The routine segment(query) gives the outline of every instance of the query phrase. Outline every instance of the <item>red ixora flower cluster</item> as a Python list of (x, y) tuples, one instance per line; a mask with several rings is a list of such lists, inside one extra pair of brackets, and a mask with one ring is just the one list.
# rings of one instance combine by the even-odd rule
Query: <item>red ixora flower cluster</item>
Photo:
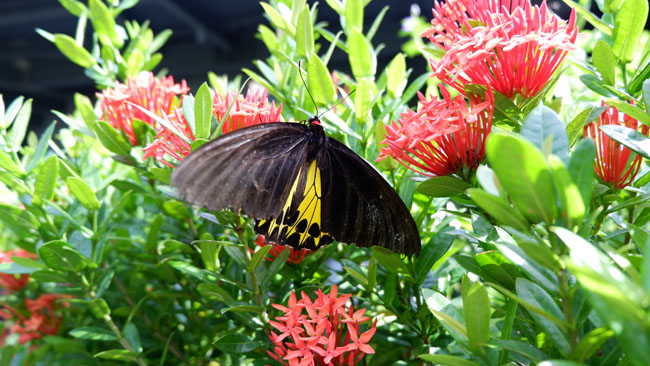
[(366, 332), (361, 333), (359, 324), (367, 321), (371, 318), (364, 315), (365, 309), (354, 311), (352, 304), (347, 311), (345, 306), (351, 295), (345, 295), (337, 296), (337, 286), (334, 285), (327, 296), (320, 289), (316, 292), (317, 298), (313, 301), (303, 291), (301, 300), (297, 300), (295, 292), (291, 293), (287, 307), (276, 304), (271, 305), (285, 314), (269, 322), (278, 333), (271, 331), (270, 339), (275, 346), (273, 351), (267, 351), (270, 356), (284, 365), (293, 366), (322, 366), (356, 365), (367, 354), (375, 354), (373, 348), (368, 344), (376, 330), (376, 320)]
[[(0, 305), (0, 318), (14, 323), (0, 335), (0, 345), (4, 344), (4, 340), (9, 334), (14, 333), (19, 335), (18, 343), (23, 344), (31, 340), (41, 338), (45, 335), (54, 335), (58, 333), (59, 326), (62, 322), (62, 318), (54, 313), (59, 306), (56, 300), (69, 297), (65, 295), (51, 294), (44, 294), (33, 300), (25, 298), (25, 308), (30, 316), (26, 316), (21, 312), (6, 304)], [(66, 302), (62, 302), (64, 306), (69, 306)]]
[[(281, 121), (282, 104), (276, 107), (274, 102), (268, 102), (266, 89), (259, 89), (254, 92), (248, 91), (245, 97), (228, 92), (225, 97), (215, 92), (213, 99), (213, 113), (219, 122), (226, 118), (223, 124), (222, 133), (227, 133), (236, 129), (262, 123)], [(180, 108), (175, 110), (171, 114), (161, 116), (165, 121), (174, 128), (176, 132), (170, 130), (167, 126), (160, 124), (156, 125), (157, 133), (153, 142), (143, 149), (145, 159), (152, 156), (158, 161), (172, 168), (177, 161), (181, 162), (191, 151), (191, 143), (196, 139)]]
[(460, 94), (453, 98), (445, 88), (440, 88), (442, 99), (427, 99), (419, 92), (420, 106), (417, 111), (408, 110), (400, 115), (400, 119), (386, 126), (387, 131), (383, 143), (387, 143), (389, 147), (380, 149), (379, 161), (390, 155), (408, 168), (424, 175), (437, 176), (456, 174), (467, 177), (478, 167), (485, 154), (485, 140), (491, 130), (494, 101), (493, 92), (488, 87), (484, 98), (469, 94), (469, 108), (465, 97)]
[[(106, 89), (97, 95), (103, 115), (102, 119), (108, 121), (113, 127), (123, 130), (133, 146), (143, 141), (138, 142), (133, 129), (133, 121), (138, 119), (152, 126), (156, 125), (153, 119), (132, 104), (139, 106), (161, 117), (171, 113), (175, 105), (181, 105), (183, 95), (189, 92), (189, 88), (183, 79), (180, 84), (175, 83), (172, 76), (157, 78), (152, 72), (143, 72), (135, 77), (128, 77), (126, 84), (117, 82), (115, 87)], [(182, 96), (179, 100), (175, 101), (176, 96)]]
[(301, 262), (307, 254), (311, 253), (311, 251), (307, 249), (295, 250), (291, 247), (275, 243), (269, 242), (267, 243), (263, 235), (258, 235), (255, 241), (255, 244), (260, 247), (263, 247), (267, 245), (272, 245), (272, 247), (268, 254), (272, 257), (271, 258), (267, 257), (265, 259), (269, 261), (274, 261), (283, 251), (288, 250), (291, 252), (287, 260), (288, 263), (296, 264)]
[(432, 26), (422, 34), (447, 52), (439, 62), (431, 61), (435, 74), (439, 79), (463, 93), (464, 85), (472, 83), (490, 87), (507, 97), (512, 98), (518, 94), (525, 98), (532, 98), (542, 91), (568, 52), (574, 48), (578, 30), (575, 25), (576, 19), (575, 10), (573, 10), (568, 23), (555, 16), (547, 7), (545, 1), (539, 6), (532, 6), (529, 0), (448, 0), (444, 2), (436, 1), (433, 10)]
[[(631, 160), (632, 151), (628, 148), (613, 140), (600, 130), (600, 127), (604, 125), (623, 125), (634, 130), (638, 130), (639, 126), (639, 122), (633, 118), (625, 114), (620, 115), (617, 107), (611, 107), (603, 102), (602, 105), (608, 108), (598, 118), (598, 120), (586, 125), (583, 132), (584, 136), (593, 138), (596, 144), (597, 150), (597, 154), (595, 164), (595, 171), (602, 180), (616, 190), (624, 188), (632, 182), (639, 171), (642, 159), (640, 155), (635, 155)], [(650, 128), (646, 125), (641, 125), (641, 132), (647, 136)], [(634, 99), (632, 103), (634, 106)]]
[[(29, 279), (29, 274), (24, 274), (16, 275), (12, 274), (0, 273), (0, 294), (2, 294), (2, 289), (10, 293), (22, 289), (27, 283)], [(36, 255), (28, 252), (22, 249), (12, 249), (5, 252), (0, 250), (0, 263), (9, 263), (13, 262), (12, 257), (18, 257), (36, 259)]]

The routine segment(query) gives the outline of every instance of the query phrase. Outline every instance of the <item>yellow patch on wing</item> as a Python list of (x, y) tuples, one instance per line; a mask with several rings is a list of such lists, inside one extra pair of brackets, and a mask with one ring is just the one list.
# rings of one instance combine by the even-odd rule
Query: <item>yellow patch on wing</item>
[[(278, 235), (277, 240), (285, 242), (295, 248), (305, 247), (315, 249), (320, 245), (322, 240), (325, 245), (332, 241), (331, 235), (321, 231), (321, 199), (322, 195), (321, 186), (321, 174), (315, 160), (310, 164), (307, 172), (303, 196), (294, 198), (302, 172), (302, 167), (293, 184), (280, 216), (268, 222), (267, 234), (271, 240), (275, 239), (276, 232)], [(300, 203), (295, 211), (289, 212), (291, 206), (294, 199), (300, 199)], [(260, 220), (256, 226), (263, 227), (267, 224), (267, 220)]]

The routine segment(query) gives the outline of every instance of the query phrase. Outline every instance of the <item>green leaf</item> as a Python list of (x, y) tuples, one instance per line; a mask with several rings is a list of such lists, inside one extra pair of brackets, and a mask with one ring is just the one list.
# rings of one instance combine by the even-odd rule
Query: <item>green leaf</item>
[[(483, 285), (477, 281), (470, 285), (466, 292), (463, 292), (463, 309), (465, 316), (465, 321), (470, 350), (477, 353), (490, 338), (490, 317), (491, 311), (490, 306), (490, 302), (487, 291)], [(464, 275), (463, 282), (470, 281)]]
[(205, 81), (199, 88), (194, 99), (194, 113), (196, 133), (196, 138), (209, 138), (211, 130), (212, 112), (212, 97), (208, 86)]
[(358, 82), (357, 87), (354, 98), (355, 118), (357, 123), (361, 125), (366, 123), (370, 117), (371, 107), (372, 109), (373, 93), (373, 87), (368, 79), (363, 79)]
[(205, 266), (207, 270), (212, 271), (217, 271), (220, 266), (219, 259), (219, 253), (222, 247), (222, 246), (219, 242), (211, 240), (200, 240), (199, 245), (201, 252), (201, 256)]
[(0, 263), (0, 273), (11, 274), (28, 274), (36, 271), (36, 269), (24, 266), (17, 263), (11, 262), (2, 262), (4, 263)]
[(279, 44), (276, 36), (274, 32), (266, 26), (261, 23), (258, 27), (258, 38), (261, 38), (268, 50), (271, 51), (278, 49)]
[(137, 327), (133, 323), (129, 323), (123, 327), (122, 332), (126, 340), (132, 347), (137, 353), (142, 353), (143, 349), (141, 343)]
[(610, 105), (610, 106), (615, 107), (621, 112), (631, 117), (648, 126), (650, 126), (650, 115), (646, 111), (642, 110), (639, 106), (631, 104), (621, 100), (613, 98), (609, 98), (604, 101)]
[(548, 358), (548, 356), (543, 352), (529, 343), (515, 340), (491, 339), (488, 344), (494, 346), (499, 349), (505, 349), (522, 355), (530, 360), (535, 363), (539, 363), (539, 362)]
[[(548, 291), (555, 293), (558, 291), (558, 279), (554, 272), (542, 266), (525, 253), (522, 247), (507, 244), (497, 243), (496, 246), (505, 257), (513, 263), (517, 264), (519, 269), (525, 273), (537, 283), (543, 287)], [(543, 249), (539, 247), (542, 245), (538, 245), (535, 247), (539, 252), (544, 253)]]
[[(567, 133), (563, 123), (555, 112), (547, 106), (540, 104), (526, 118), (521, 128), (520, 134), (531, 142), (547, 155), (551, 153), (557, 156), (566, 164), (568, 164), (569, 156), (569, 146)], [(550, 150), (547, 149), (550, 145)]]
[(86, 6), (85, 8), (84, 4), (79, 1), (75, 0), (58, 0), (61, 5), (69, 12), (76, 17), (80, 17), (82, 13), (86, 11)]
[(593, 139), (583, 139), (577, 144), (572, 153), (569, 161), (568, 170), (573, 181), (579, 190), (584, 206), (588, 208), (591, 204), (591, 198), (594, 187), (593, 181), (595, 172), (594, 171), (594, 163), (596, 152), (595, 145)]
[(264, 2), (260, 2), (260, 4), (263, 8), (266, 14), (269, 18), (271, 22), (275, 27), (280, 29), (286, 32), (289, 36), (294, 37), (295, 35), (295, 28), (286, 21), (278, 10), (276, 10), (273, 6), (269, 4)]
[(650, 339), (645, 335), (650, 334), (647, 324), (647, 312), (644, 310), (646, 295), (642, 289), (613, 263), (610, 258), (601, 252), (598, 248), (574, 233), (565, 229), (556, 227), (551, 229), (560, 238), (569, 249), (570, 260), (567, 260), (567, 266), (575, 276), (579, 283), (586, 291), (591, 304), (598, 314), (609, 327), (615, 331), (618, 342), (628, 355), (638, 365), (650, 365), (650, 355), (647, 351), (650, 347)]
[(73, 38), (65, 34), (54, 34), (54, 43), (61, 53), (74, 63), (86, 69), (94, 66), (97, 62), (93, 56), (84, 48), (76, 43)]
[[(648, 101), (650, 98), (647, 98), (647, 92), (646, 94), (647, 86), (645, 85), (650, 85), (650, 62), (648, 62), (642, 70), (636, 74), (636, 76), (630, 81), (626, 87), (626, 89), (631, 96), (636, 97), (638, 96), (640, 91), (642, 91), (643, 99), (644, 103), (648, 106)], [(646, 110), (648, 109), (646, 106)]]
[(345, 19), (345, 29), (348, 36), (352, 31), (363, 32), (363, 20), (364, 12), (363, 5), (361, 0), (346, 0), (345, 3), (344, 13)]
[(271, 245), (267, 245), (263, 247), (261, 247), (255, 252), (247, 266), (246, 269), (249, 272), (254, 272), (257, 268), (262, 262), (271, 249), (272, 247)]
[(168, 185), (171, 184), (171, 176), (172, 170), (171, 170), (167, 168), (163, 168), (151, 167), (153, 168), (149, 168), (150, 173), (151, 173), (161, 182)]
[(467, 331), (462, 316), (451, 303), (449, 299), (431, 289), (423, 288), (422, 290), (422, 294), (429, 309), (432, 313), (441, 323), (453, 338), (460, 343), (467, 342)]
[(330, 73), (326, 66), (316, 54), (312, 54), (309, 60), (307, 67), (308, 86), (314, 98), (315, 102), (319, 105), (330, 105), (335, 102), (336, 94), (335, 86), (332, 81)]
[(200, 280), (205, 280), (205, 275), (204, 271), (197, 267), (189, 263), (181, 261), (168, 261), (167, 263), (172, 267), (178, 270), (183, 273)]
[(66, 183), (72, 194), (78, 199), (81, 204), (89, 210), (95, 210), (100, 209), (101, 205), (96, 196), (94, 191), (81, 179), (76, 177), (69, 177), (66, 179)]
[(616, 58), (609, 44), (602, 39), (598, 40), (592, 51), (592, 60), (593, 64), (600, 74), (604, 82), (609, 85), (614, 86), (615, 82)]
[(24, 176), (25, 172), (19, 164), (15, 162), (11, 156), (2, 150), (0, 150), (0, 167), (4, 169), (10, 173), (14, 176), (19, 177)]
[(31, 172), (41, 160), (45, 155), (47, 151), (52, 134), (53, 134), (56, 123), (54, 121), (45, 131), (40, 138), (34, 153), (28, 161), (25, 167), (26, 172)]
[(495, 282), (511, 290), (514, 290), (516, 278), (521, 276), (521, 274), (515, 265), (499, 252), (493, 251), (487, 251), (475, 255), (476, 263), (480, 268), (479, 274), (484, 281)]
[(386, 87), (389, 94), (391, 96), (394, 98), (399, 98), (402, 94), (405, 87), (407, 83), (406, 72), (406, 63), (404, 54), (398, 53), (389, 64), (386, 69), (387, 81)]
[(351, 267), (343, 266), (343, 269), (352, 277), (356, 279), (359, 283), (367, 288), (368, 286), (368, 281), (366, 277), (352, 268)]
[(421, 183), (416, 187), (416, 191), (429, 196), (436, 197), (451, 197), (463, 193), (467, 189), (472, 187), (470, 184), (460, 179), (450, 176), (439, 176), (430, 178)]
[(261, 306), (249, 305), (236, 305), (238, 306), (233, 306), (222, 310), (222, 313), (231, 312), (251, 312), (261, 314), (265, 311), (265, 308)]
[[(6, 145), (11, 152), (17, 152), (20, 148), (26, 134), (27, 129), (29, 121), (31, 115), (32, 105), (32, 99), (30, 98), (22, 105), (17, 113), (15, 118), (9, 131), (6, 137)], [(11, 107), (13, 106), (13, 102)]]
[(546, 360), (537, 364), (537, 366), (586, 366), (585, 364), (567, 360)]
[(204, 297), (210, 299), (214, 299), (229, 305), (230, 304), (234, 303), (234, 300), (227, 291), (222, 287), (212, 283), (200, 283), (197, 287), (198, 292)]
[(407, 268), (405, 264), (398, 254), (388, 249), (382, 247), (374, 246), (371, 249), (373, 255), (381, 265), (382, 264), (388, 271), (401, 273), (405, 274), (409, 273)]
[(616, 15), (614, 23), (613, 40), (613, 51), (616, 56), (620, 58), (622, 63), (626, 64), (632, 61), (640, 49), (639, 44), (640, 38), (648, 18), (648, 0), (625, 0)]
[(250, 339), (244, 335), (235, 333), (228, 333), (214, 342), (214, 346), (220, 350), (227, 353), (247, 353), (252, 351), (265, 345), (266, 344), (260, 341), (255, 341)]
[(306, 58), (309, 59), (314, 52), (314, 39), (311, 15), (309, 7), (306, 5), (299, 15), (296, 30), (296, 50), (297, 54)]
[(366, 39), (363, 34), (356, 30), (351, 30), (348, 36), (348, 48), (349, 52), (348, 56), (354, 78), (359, 80), (365, 77), (371, 77), (375, 75), (376, 71), (376, 55), (375, 55), (371, 45)]
[(116, 154), (121, 155), (128, 156), (130, 152), (131, 146), (119, 133), (117, 130), (107, 123), (103, 121), (97, 121), (94, 126), (93, 130), (95, 134), (105, 148), (110, 151)]
[(273, 280), (275, 276), (285, 264), (291, 252), (290, 250), (284, 250), (279, 254), (277, 258), (275, 258), (273, 262), (269, 268), (268, 271), (261, 281), (261, 287), (264, 288)]
[(51, 269), (69, 272), (78, 272), (86, 267), (88, 260), (81, 254), (65, 242), (58, 240), (45, 243), (39, 250), (39, 258)]
[(607, 109), (606, 107), (591, 107), (583, 110), (577, 115), (573, 119), (567, 126), (566, 128), (569, 140), (569, 144), (573, 145), (577, 138), (583, 135), (585, 125), (591, 121), (595, 119)]
[(641, 133), (636, 130), (620, 125), (604, 125), (600, 127), (601, 131), (614, 140), (634, 151), (645, 158), (650, 159), (650, 138)]
[(560, 202), (560, 217), (566, 221), (566, 228), (572, 228), (576, 225), (579, 225), (583, 220), (586, 213), (586, 209), (580, 192), (577, 186), (573, 181), (569, 172), (562, 161), (554, 155), (548, 157), (548, 163), (554, 179)]
[(574, 349), (570, 356), (571, 359), (580, 362), (586, 361), (599, 351), (602, 345), (615, 335), (613, 330), (603, 327), (592, 330), (581, 338), (580, 342), (578, 344)]
[(11, 260), (15, 263), (25, 267), (37, 269), (46, 269), (47, 267), (42, 263), (29, 258), (19, 257), (11, 257)]
[(115, 20), (106, 6), (101, 0), (89, 0), (90, 18), (96, 33), (101, 43), (107, 46), (111, 45), (121, 49), (123, 42), (117, 33)]
[(443, 231), (439, 231), (431, 238), (427, 244), (422, 247), (422, 251), (415, 261), (415, 265), (416, 279), (419, 284), (422, 284), (433, 267), (436, 262), (445, 254), (452, 243), (455, 237)]
[(416, 357), (433, 363), (437, 365), (454, 366), (481, 366), (477, 363), (457, 356), (436, 354), (421, 354)]
[(71, 330), (69, 333), (72, 337), (76, 338), (94, 340), (109, 341), (113, 341), (118, 339), (115, 336), (110, 330), (103, 328), (98, 327), (82, 326)]
[(508, 202), (501, 198), (493, 195), (481, 189), (475, 188), (469, 188), (466, 192), (470, 197), (479, 207), (487, 212), (491, 216), (497, 220), (500, 224), (508, 226), (523, 232), (528, 231), (529, 226), (525, 218), (519, 209), (511, 207)]
[[(95, 358), (107, 359), (111, 360), (131, 362), (136, 362), (138, 359), (138, 354), (134, 352), (126, 350), (120, 349), (111, 350), (100, 352), (94, 355)], [(95, 0), (98, 1), (100, 0)]]
[(126, 63), (126, 75), (133, 77), (137, 76), (144, 68), (145, 61), (145, 57), (143, 53), (138, 49), (134, 49), (128, 56)]
[(186, 220), (192, 218), (188, 208), (184, 203), (174, 200), (168, 200), (163, 203), (163, 211), (168, 215), (176, 219), (181, 221)]
[(550, 223), (554, 220), (557, 214), (556, 199), (556, 193), (553, 180), (544, 157), (540, 151), (521, 137), (513, 135), (496, 133), (492, 132), (488, 138), (486, 146), (486, 154), (501, 184), (509, 194), (514, 204), (531, 223), (545, 222)]
[(56, 271), (50, 270), (41, 270), (31, 273), (30, 277), (39, 282), (52, 282), (67, 283), (71, 281), (64, 273)]
[[(368, 273), (367, 277), (368, 285), (367, 289), (375, 289), (377, 285), (376, 274), (377, 276), (377, 262), (375, 258), (371, 257), (368, 263)], [(647, 268), (650, 270), (650, 267)]]
[[(559, 320), (565, 320), (563, 312), (548, 293), (538, 285), (524, 278), (517, 278), (516, 285), (517, 295), (530, 304), (538, 308), (543, 309)], [(531, 316), (547, 334), (550, 339), (557, 348), (564, 356), (568, 356), (571, 351), (571, 346), (563, 329), (561, 328), (551, 320), (535, 312), (529, 311)]]
[(55, 156), (51, 156), (45, 163), (39, 171), (34, 184), (34, 194), (32, 202), (35, 205), (41, 205), (44, 199), (48, 201), (52, 199), (58, 175), (58, 158)]

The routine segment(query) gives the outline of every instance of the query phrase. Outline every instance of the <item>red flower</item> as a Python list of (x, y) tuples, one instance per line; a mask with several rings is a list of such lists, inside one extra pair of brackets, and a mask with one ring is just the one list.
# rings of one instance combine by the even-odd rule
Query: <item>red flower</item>
[(388, 148), (382, 148), (378, 161), (390, 155), (408, 168), (425, 175), (434, 176), (457, 174), (466, 177), (477, 168), (485, 154), (485, 141), (491, 129), (494, 100), (493, 94), (489, 88), (485, 94), (485, 101), (474, 95), (470, 95), (469, 109), (466, 100), (461, 94), (452, 99), (446, 88), (440, 88), (443, 99), (426, 99), (418, 93), (421, 105), (416, 112), (409, 110), (401, 115), (399, 120), (388, 125), (384, 143), (388, 144)]
[[(40, 296), (35, 300), (25, 299), (25, 304), (26, 310), (30, 313), (28, 317), (17, 310), (5, 304), (3, 306), (6, 311), (0, 311), (0, 318), (14, 321), (13, 325), (9, 328), (9, 333), (14, 333), (19, 334), (19, 343), (24, 344), (31, 340), (41, 338), (45, 335), (54, 335), (58, 333), (59, 326), (62, 322), (62, 318), (54, 313), (59, 307), (56, 301), (61, 298), (67, 298), (69, 296), (53, 294), (45, 294)], [(67, 302), (62, 305), (68, 306)]]
[[(325, 295), (321, 290), (316, 291), (317, 298), (313, 302), (303, 291), (301, 300), (297, 300), (294, 291), (290, 295), (288, 307), (272, 303), (273, 307), (285, 313), (269, 323), (277, 330), (281, 332), (280, 336), (272, 331), (270, 337), (275, 349), (267, 352), (271, 357), (284, 365), (292, 366), (323, 365), (335, 366), (344, 365), (355, 365), (367, 354), (371, 354), (375, 352), (368, 344), (376, 330), (376, 320), (368, 330), (360, 335), (360, 323), (371, 319), (363, 316), (365, 309), (355, 312), (352, 307), (347, 312), (345, 306), (351, 295), (337, 296), (337, 288), (334, 284), (329, 295)], [(307, 314), (302, 314), (305, 309)]]
[[(595, 163), (595, 170), (599, 177), (606, 183), (615, 189), (622, 189), (631, 183), (639, 171), (642, 158), (640, 155), (636, 155), (631, 159), (632, 151), (628, 148), (613, 140), (600, 130), (600, 126), (607, 125), (622, 125), (638, 131), (639, 124), (637, 120), (625, 114), (619, 117), (619, 110), (615, 107), (611, 107), (603, 102), (602, 105), (607, 106), (607, 110), (598, 117), (598, 120), (591, 123), (584, 127), (583, 136), (594, 138), (597, 148), (597, 155)], [(641, 125), (641, 132), (648, 136), (649, 129), (648, 125)], [(622, 118), (624, 123), (620, 123)], [(632, 103), (634, 106), (634, 99)]]
[[(268, 102), (266, 89), (261, 88), (254, 92), (248, 91), (245, 98), (234, 93), (227, 93), (225, 97), (215, 92), (213, 99), (213, 113), (219, 121), (223, 123), (222, 130), (224, 134), (235, 130), (241, 128), (263, 123), (281, 121), (281, 103), (276, 109), (275, 101)], [(225, 121), (223, 120), (230, 108), (230, 110)]]
[(307, 249), (295, 250), (291, 247), (275, 243), (267, 243), (263, 235), (258, 235), (255, 241), (255, 244), (260, 247), (263, 247), (267, 245), (273, 245), (268, 254), (273, 258), (266, 257), (265, 259), (269, 261), (274, 261), (282, 252), (286, 250), (290, 250), (290, 254), (287, 260), (288, 263), (296, 264), (301, 262), (308, 253), (311, 253), (311, 251)]
[(569, 51), (573, 49), (578, 32), (574, 10), (567, 24), (550, 12), (544, 2), (540, 7), (531, 5), (529, 0), (502, 1), (498, 0), (449, 0), (444, 3), (436, 2), (433, 11), (432, 27), (422, 34), (447, 52), (439, 62), (432, 61), (432, 68), (439, 79), (463, 93), (465, 84), (478, 84), (490, 87), (509, 98), (513, 98), (518, 94), (525, 98), (532, 98), (542, 91)]
[[(262, 123), (277, 121), (281, 119), (280, 113), (282, 106), (275, 108), (275, 102), (270, 103), (266, 97), (266, 89), (261, 89), (254, 93), (248, 92), (245, 98), (230, 92), (224, 97), (216, 92), (213, 98), (213, 113), (219, 121), (223, 120), (227, 111), (229, 111), (228, 116), (224, 122), (221, 133), (226, 133), (236, 129)], [(170, 130), (167, 126), (160, 124), (156, 126), (157, 134), (153, 142), (144, 148), (145, 153), (144, 158), (153, 157), (158, 161), (173, 168), (176, 161), (181, 162), (191, 151), (191, 143), (196, 139), (180, 108), (175, 108), (172, 114), (161, 116), (165, 121), (174, 128), (176, 132)]]
[(190, 89), (183, 79), (180, 84), (175, 84), (172, 76), (157, 78), (150, 72), (144, 72), (135, 77), (128, 77), (125, 85), (117, 81), (115, 88), (108, 88), (97, 94), (103, 114), (102, 119), (108, 121), (113, 127), (123, 130), (128, 137), (132, 145), (139, 144), (133, 130), (133, 120), (138, 119), (152, 126), (156, 125), (153, 119), (130, 103), (137, 105), (161, 117), (173, 112), (174, 105), (181, 105), (182, 97), (176, 104), (175, 97), (188, 93)]
[(193, 142), (195, 138), (190, 127), (180, 109), (175, 108), (172, 114), (162, 116), (165, 122), (170, 125), (179, 133), (183, 135), (183, 138), (171, 131), (164, 125), (158, 123), (157, 130), (158, 130), (153, 142), (142, 149), (144, 152), (143, 160), (153, 156), (157, 161), (172, 168), (175, 166), (165, 157), (173, 158), (178, 161), (182, 161), (191, 151), (191, 145), (188, 141)]
[[(29, 274), (24, 274), (16, 275), (12, 274), (0, 273), (0, 289), (5, 289), (10, 293), (22, 289), (26, 285), (29, 279)], [(13, 263), (12, 257), (20, 257), (25, 258), (36, 259), (36, 255), (33, 254), (21, 249), (15, 250), (9, 250), (5, 252), (0, 251), (0, 263)]]

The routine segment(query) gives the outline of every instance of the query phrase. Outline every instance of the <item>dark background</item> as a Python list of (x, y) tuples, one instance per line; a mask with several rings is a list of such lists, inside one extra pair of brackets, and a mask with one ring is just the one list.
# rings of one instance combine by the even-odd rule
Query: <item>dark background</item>
[[(177, 80), (186, 79), (193, 91), (206, 79), (208, 71), (235, 76), (243, 66), (256, 70), (251, 60), (267, 58), (268, 53), (262, 41), (254, 37), (259, 23), (269, 24), (263, 16), (263, 11), (257, 0), (141, 0), (136, 6), (123, 12), (117, 20), (120, 25), (126, 20), (135, 20), (142, 23), (149, 18), (154, 35), (165, 29), (171, 29), (174, 33), (162, 50), (163, 60), (155, 71), (163, 67)], [(79, 92), (93, 97), (96, 90), (93, 82), (85, 76), (82, 68), (67, 60), (54, 45), (36, 33), (35, 28), (41, 28), (52, 33), (64, 33), (74, 37), (77, 18), (70, 14), (55, 0), (0, 0), (0, 90), (6, 105), (19, 95), (34, 99), (30, 128), (38, 131), (54, 119), (51, 109), (69, 113), (73, 108), (73, 93)], [(378, 70), (382, 70), (386, 63), (398, 52), (405, 39), (397, 36), (403, 18), (408, 17), (411, 4), (418, 4), (424, 17), (430, 19), (433, 0), (374, 0), (367, 5), (365, 15), (366, 31), (385, 4), (390, 6), (380, 29), (373, 40), (374, 45), (384, 43), (386, 47), (378, 56)], [(338, 15), (323, 1), (319, 1), (318, 21), (326, 21), (331, 29), (340, 29)], [(349, 67), (344, 53), (336, 51), (327, 67), (331, 69), (347, 71)], [(415, 69), (416, 76), (427, 67), (423, 59), (408, 59), (408, 66)], [(552, 9), (568, 15), (568, 9), (559, 0), (548, 2)], [(321, 40), (322, 47), (330, 46), (327, 41)], [(88, 35), (93, 26), (88, 22)]]

